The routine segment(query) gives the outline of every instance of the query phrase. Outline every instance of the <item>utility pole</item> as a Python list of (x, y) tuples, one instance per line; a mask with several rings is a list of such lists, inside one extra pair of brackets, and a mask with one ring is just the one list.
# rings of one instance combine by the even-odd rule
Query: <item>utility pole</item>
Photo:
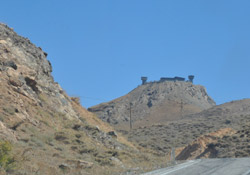
[(176, 164), (175, 156), (175, 152), (176, 140), (176, 136), (174, 134), (174, 130), (175, 129), (171, 128), (171, 137), (174, 139), (170, 142), (172, 143), (171, 146), (171, 153), (170, 157), (171, 155), (170, 159), (172, 160), (170, 160), (172, 164), (176, 165), (174, 164)]
[(181, 109), (180, 113), (181, 111), (181, 119), (183, 116), (183, 100), (181, 98), (181, 104), (180, 109), (181, 107), (180, 111)]
[(129, 107), (130, 113), (130, 130), (132, 130), (132, 103), (130, 103), (130, 109)]

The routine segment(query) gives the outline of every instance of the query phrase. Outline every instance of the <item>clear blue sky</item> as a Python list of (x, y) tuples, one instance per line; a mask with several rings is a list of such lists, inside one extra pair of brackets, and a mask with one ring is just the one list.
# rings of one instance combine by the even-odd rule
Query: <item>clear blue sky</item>
[(125, 95), (141, 83), (140, 76), (148, 76), (150, 80), (158, 80), (162, 77), (171, 76), (180, 76), (187, 77), (190, 73), (195, 75), (194, 83), (204, 85), (212, 98), (219, 104), (230, 101), (250, 97), (250, 0), (98, 0), (6, 0), (1, 2), (0, 21), (7, 24), (20, 34), (28, 38), (34, 43), (48, 53), (48, 58), (52, 64), (55, 81), (59, 82), (70, 96), (80, 96), (83, 106), (87, 107)]

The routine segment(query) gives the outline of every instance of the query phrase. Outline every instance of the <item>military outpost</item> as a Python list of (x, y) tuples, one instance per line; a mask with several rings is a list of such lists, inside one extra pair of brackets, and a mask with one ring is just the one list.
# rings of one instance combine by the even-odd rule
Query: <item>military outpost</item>
[[(159, 78), (161, 79), (157, 82), (173, 81), (171, 82), (181, 81), (185, 81), (185, 78), (176, 76), (174, 77), (165, 77)], [(187, 82), (189, 82), (193, 83), (194, 75), (189, 75), (188, 78)], [(147, 83), (147, 79), (149, 78), (145, 77), (141, 77), (142, 82), (142, 86), (143, 85)]]

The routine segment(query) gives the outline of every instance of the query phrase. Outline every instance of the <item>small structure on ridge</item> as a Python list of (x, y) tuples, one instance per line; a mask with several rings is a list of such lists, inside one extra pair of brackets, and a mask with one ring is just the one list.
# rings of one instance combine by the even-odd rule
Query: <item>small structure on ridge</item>
[(147, 80), (147, 77), (141, 77), (142, 83), (142, 85), (146, 84)]
[[(160, 82), (170, 81), (174, 82), (179, 81), (183, 81), (184, 83), (185, 79), (186, 78), (176, 76), (174, 77), (161, 77), (159, 81), (156, 82)], [(189, 79), (185, 82), (189, 82), (193, 83), (194, 75), (189, 75), (188, 78)], [(145, 77), (141, 77), (142, 82), (142, 86), (143, 85), (147, 83), (147, 79), (149, 78)]]

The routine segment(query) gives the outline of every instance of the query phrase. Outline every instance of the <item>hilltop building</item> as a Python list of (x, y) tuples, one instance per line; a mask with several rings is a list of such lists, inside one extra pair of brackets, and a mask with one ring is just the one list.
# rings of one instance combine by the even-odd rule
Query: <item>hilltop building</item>
[(188, 78), (189, 78), (189, 82), (192, 82), (193, 84), (194, 75), (189, 75)]
[[(185, 78), (176, 76), (174, 77), (165, 77), (159, 78), (161, 79), (157, 82), (173, 81), (173, 82), (180, 81), (185, 81)], [(189, 75), (188, 78), (187, 82), (189, 82), (193, 83), (194, 75)], [(147, 83), (147, 79), (149, 78), (145, 77), (141, 77), (142, 82), (142, 86), (143, 85)]]
[(160, 82), (169, 81), (185, 81), (185, 78), (179, 77), (175, 76), (177, 77), (172, 78), (168, 77), (162, 77), (160, 80)]
[(141, 77), (142, 83), (142, 85), (146, 84), (147, 78), (148, 77)]

